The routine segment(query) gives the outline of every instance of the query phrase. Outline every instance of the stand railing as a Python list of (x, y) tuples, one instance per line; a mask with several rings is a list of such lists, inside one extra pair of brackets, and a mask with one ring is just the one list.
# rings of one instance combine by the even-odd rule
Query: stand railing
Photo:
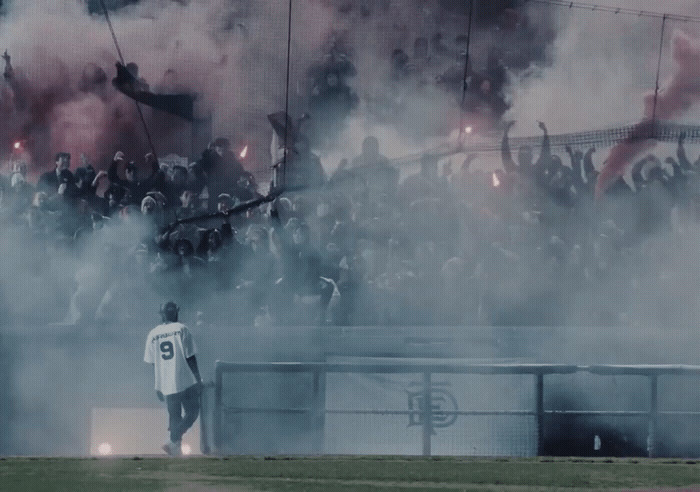
[[(203, 442), (203, 449), (211, 449), (218, 454), (223, 450), (221, 441), (224, 413), (271, 413), (304, 414), (313, 416), (314, 422), (323, 430), (323, 420), (327, 414), (360, 414), (405, 415), (417, 417), (422, 427), (422, 454), (429, 457), (432, 453), (433, 426), (437, 412), (433, 400), (433, 374), (473, 374), (498, 376), (507, 375), (533, 375), (534, 408), (517, 410), (494, 410), (454, 411), (439, 409), (440, 416), (534, 416), (536, 427), (537, 455), (543, 455), (545, 416), (550, 415), (634, 417), (647, 416), (647, 453), (650, 458), (656, 456), (658, 419), (660, 415), (685, 416), (700, 416), (700, 411), (659, 411), (658, 384), (659, 376), (700, 376), (700, 366), (680, 365), (597, 365), (585, 366), (554, 364), (478, 364), (402, 362), (392, 363), (307, 363), (285, 362), (255, 363), (232, 363), (217, 361), (215, 367), (214, 400), (211, 416), (213, 420), (213, 446), (208, 442)], [(648, 378), (649, 388), (649, 409), (644, 411), (634, 410), (568, 410), (544, 408), (545, 376), (574, 374), (582, 372), (602, 376), (643, 376)], [(325, 380), (328, 373), (403, 374), (422, 374), (422, 395), (418, 408), (406, 410), (330, 410), (325, 408)], [(223, 399), (223, 378), (226, 373), (308, 373), (313, 376), (312, 394), (307, 408), (234, 407), (225, 407)], [(324, 453), (322, 431), (313, 444), (313, 453), (320, 454)], [(206, 417), (202, 424), (206, 426)]]

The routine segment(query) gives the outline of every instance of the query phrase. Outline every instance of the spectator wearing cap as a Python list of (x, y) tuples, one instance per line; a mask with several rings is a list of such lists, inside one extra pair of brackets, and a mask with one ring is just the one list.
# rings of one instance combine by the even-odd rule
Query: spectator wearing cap
[(138, 176), (138, 168), (134, 161), (127, 162), (124, 167), (124, 180), (119, 175), (119, 166), (125, 162), (124, 152), (118, 151), (114, 157), (107, 173), (110, 183), (122, 187), (125, 191), (123, 199), (124, 203), (128, 205), (135, 205), (139, 206), (148, 191), (154, 187), (159, 176), (159, 168), (157, 160), (150, 154), (146, 154), (146, 163), (151, 165), (151, 173), (147, 179), (139, 181)]
[(46, 172), (41, 175), (38, 181), (37, 187), (40, 191), (44, 191), (50, 196), (57, 194), (61, 185), (65, 183), (64, 189), (68, 188), (72, 189), (74, 185), (74, 175), (69, 171), (71, 157), (69, 153), (63, 152), (58, 152), (55, 158), (55, 168), (51, 171)]
[(156, 251), (158, 244), (156, 239), (159, 235), (159, 231), (163, 224), (164, 220), (162, 207), (159, 205), (157, 200), (152, 196), (145, 196), (141, 202), (140, 207), (141, 216), (144, 220), (142, 222), (146, 230), (145, 234), (141, 239), (141, 243), (147, 251)]

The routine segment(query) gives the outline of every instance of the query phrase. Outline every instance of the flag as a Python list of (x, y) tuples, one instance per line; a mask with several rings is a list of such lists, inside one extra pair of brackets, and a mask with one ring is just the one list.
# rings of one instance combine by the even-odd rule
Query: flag
[(283, 111), (279, 111), (279, 112), (268, 114), (267, 117), (274, 131), (280, 139), (287, 139), (287, 145), (292, 147), (297, 138), (297, 130), (289, 115)]
[(140, 81), (121, 63), (116, 63), (117, 75), (112, 81), (115, 88), (127, 96), (138, 102), (159, 110), (181, 117), (189, 121), (193, 121), (194, 117), (194, 100), (195, 96), (192, 94), (156, 94), (148, 90), (148, 86), (144, 83)]

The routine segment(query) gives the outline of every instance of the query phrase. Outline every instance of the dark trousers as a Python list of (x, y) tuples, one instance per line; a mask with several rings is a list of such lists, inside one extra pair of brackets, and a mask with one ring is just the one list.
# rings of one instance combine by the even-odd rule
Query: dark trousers
[[(200, 397), (197, 385), (194, 385), (189, 388), (181, 392), (165, 396), (169, 417), (169, 422), (170, 438), (171, 442), (179, 442), (184, 434), (193, 424), (198, 417), (200, 406)], [(181, 415), (184, 408), (184, 417)]]

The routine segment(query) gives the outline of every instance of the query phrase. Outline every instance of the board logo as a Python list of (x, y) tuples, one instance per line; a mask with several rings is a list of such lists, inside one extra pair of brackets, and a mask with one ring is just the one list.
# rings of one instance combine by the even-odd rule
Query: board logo
[[(429, 390), (429, 405), (433, 429), (449, 427), (455, 423), (457, 419), (458, 406), (457, 401), (453, 394), (446, 388), (450, 386), (449, 382), (431, 383)], [(415, 426), (422, 426), (424, 417), (424, 405), (425, 391), (422, 383), (418, 382), (409, 383), (409, 388), (419, 388), (416, 390), (412, 389), (406, 390), (408, 399), (409, 421), (408, 427)]]

